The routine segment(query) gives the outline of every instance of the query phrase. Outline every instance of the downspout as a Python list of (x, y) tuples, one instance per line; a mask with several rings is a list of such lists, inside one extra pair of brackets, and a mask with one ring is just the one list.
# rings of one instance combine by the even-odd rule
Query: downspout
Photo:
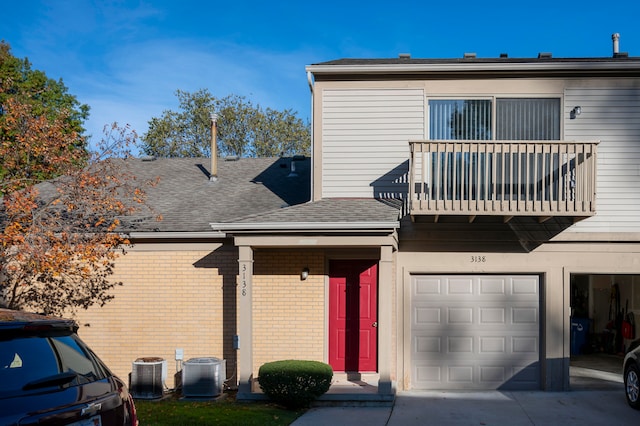
[(307, 71), (307, 77), (311, 95), (311, 105), (310, 112), (311, 110), (310, 131), (310, 139), (311, 137), (310, 152), (311, 167), (310, 176), (310, 186), (311, 184), (310, 193), (311, 201), (314, 201), (314, 137), (314, 87), (312, 75), (311, 71)]

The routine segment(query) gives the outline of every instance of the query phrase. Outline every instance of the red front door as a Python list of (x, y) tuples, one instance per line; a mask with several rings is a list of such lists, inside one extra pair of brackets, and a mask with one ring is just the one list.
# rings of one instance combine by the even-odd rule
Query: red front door
[(329, 316), (329, 363), (335, 371), (354, 372), (377, 372), (377, 260), (334, 260), (330, 263)]

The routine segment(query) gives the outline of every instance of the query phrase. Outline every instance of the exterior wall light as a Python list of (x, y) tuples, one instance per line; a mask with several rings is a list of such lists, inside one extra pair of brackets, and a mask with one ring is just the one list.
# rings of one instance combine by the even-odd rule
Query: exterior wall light
[(579, 115), (580, 115), (582, 111), (581, 106), (576, 106), (571, 110), (570, 114), (570, 118), (573, 119), (574, 119)]
[(307, 279), (309, 275), (309, 269), (310, 268), (306, 267), (301, 271), (300, 277), (301, 281), (302, 279), (303, 281)]

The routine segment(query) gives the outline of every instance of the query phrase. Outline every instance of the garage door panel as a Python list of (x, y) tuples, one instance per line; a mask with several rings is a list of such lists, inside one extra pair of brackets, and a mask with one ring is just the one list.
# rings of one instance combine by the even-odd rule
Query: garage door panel
[(428, 386), (432, 386), (442, 383), (442, 367), (439, 365), (415, 365), (415, 376), (418, 382), (424, 385)]
[(447, 369), (448, 381), (456, 384), (461, 385), (468, 386), (473, 384), (473, 379), (474, 367), (471, 365), (459, 365), (457, 366), (451, 366)]
[(506, 323), (507, 315), (505, 307), (478, 307), (479, 315), (479, 322), (481, 326), (488, 325), (494, 325), (496, 324), (503, 325)]
[(533, 356), (537, 356), (539, 352), (538, 342), (538, 338), (533, 336), (527, 337), (520, 336), (518, 337), (512, 337), (512, 351), (510, 351), (514, 354), (529, 354)]
[(531, 307), (512, 307), (512, 320), (513, 324), (518, 324), (533, 325), (538, 323), (538, 309)]
[(478, 289), (479, 291), (479, 295), (489, 295), (493, 296), (497, 294), (501, 295), (505, 295), (507, 291), (507, 286), (504, 278), (488, 278), (484, 279), (480, 278), (479, 281), (479, 285)]
[(447, 310), (447, 324), (456, 325), (469, 325), (473, 323), (474, 311), (474, 307), (454, 307)]
[(413, 282), (414, 290), (415, 295), (430, 295), (441, 294), (441, 280), (437, 278), (433, 279), (427, 278), (418, 278)]
[(474, 341), (473, 336), (451, 336), (447, 338), (447, 353), (461, 356), (468, 355), (472, 355), (474, 352)]
[(502, 354), (506, 352), (507, 346), (507, 338), (503, 336), (483, 336), (479, 338), (479, 347), (478, 349), (480, 354)]
[(537, 276), (423, 276), (414, 278), (412, 285), (411, 343), (412, 389), (540, 389), (539, 355), (540, 350), (539, 341), (539, 285)]
[(527, 295), (539, 297), (539, 283), (537, 277), (514, 277), (512, 281), (512, 293), (520, 295)]
[(414, 349), (413, 351), (419, 354), (434, 354), (439, 355), (442, 351), (442, 338), (439, 336), (418, 336), (414, 338)]
[(470, 296), (474, 294), (473, 280), (466, 278), (453, 278), (446, 281), (446, 289), (447, 294), (452, 295), (457, 297), (460, 296), (468, 295)]
[(493, 385), (489, 387), (496, 387), (503, 383), (507, 380), (507, 369), (503, 366), (480, 366), (479, 369), (480, 378), (479, 379), (480, 383), (490, 383)]
[(416, 307), (414, 310), (414, 324), (418, 326), (425, 324), (441, 324), (441, 311), (442, 311), (440, 307)]

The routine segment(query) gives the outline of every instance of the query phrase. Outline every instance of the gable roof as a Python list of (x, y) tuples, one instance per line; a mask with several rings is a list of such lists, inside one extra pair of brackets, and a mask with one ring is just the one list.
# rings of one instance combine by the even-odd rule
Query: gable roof
[[(210, 158), (184, 158), (132, 159), (127, 161), (127, 171), (134, 174), (139, 182), (160, 178), (156, 186), (146, 188), (146, 204), (151, 208), (123, 218), (121, 232), (145, 232), (211, 232), (210, 222), (229, 221), (252, 214), (256, 214), (306, 202), (310, 199), (310, 160), (306, 158), (240, 158), (233, 161), (219, 160), (217, 180), (212, 182), (209, 178)], [(292, 175), (291, 165), (295, 161), (295, 176)], [(163, 216), (161, 221), (156, 220), (157, 215)]]

